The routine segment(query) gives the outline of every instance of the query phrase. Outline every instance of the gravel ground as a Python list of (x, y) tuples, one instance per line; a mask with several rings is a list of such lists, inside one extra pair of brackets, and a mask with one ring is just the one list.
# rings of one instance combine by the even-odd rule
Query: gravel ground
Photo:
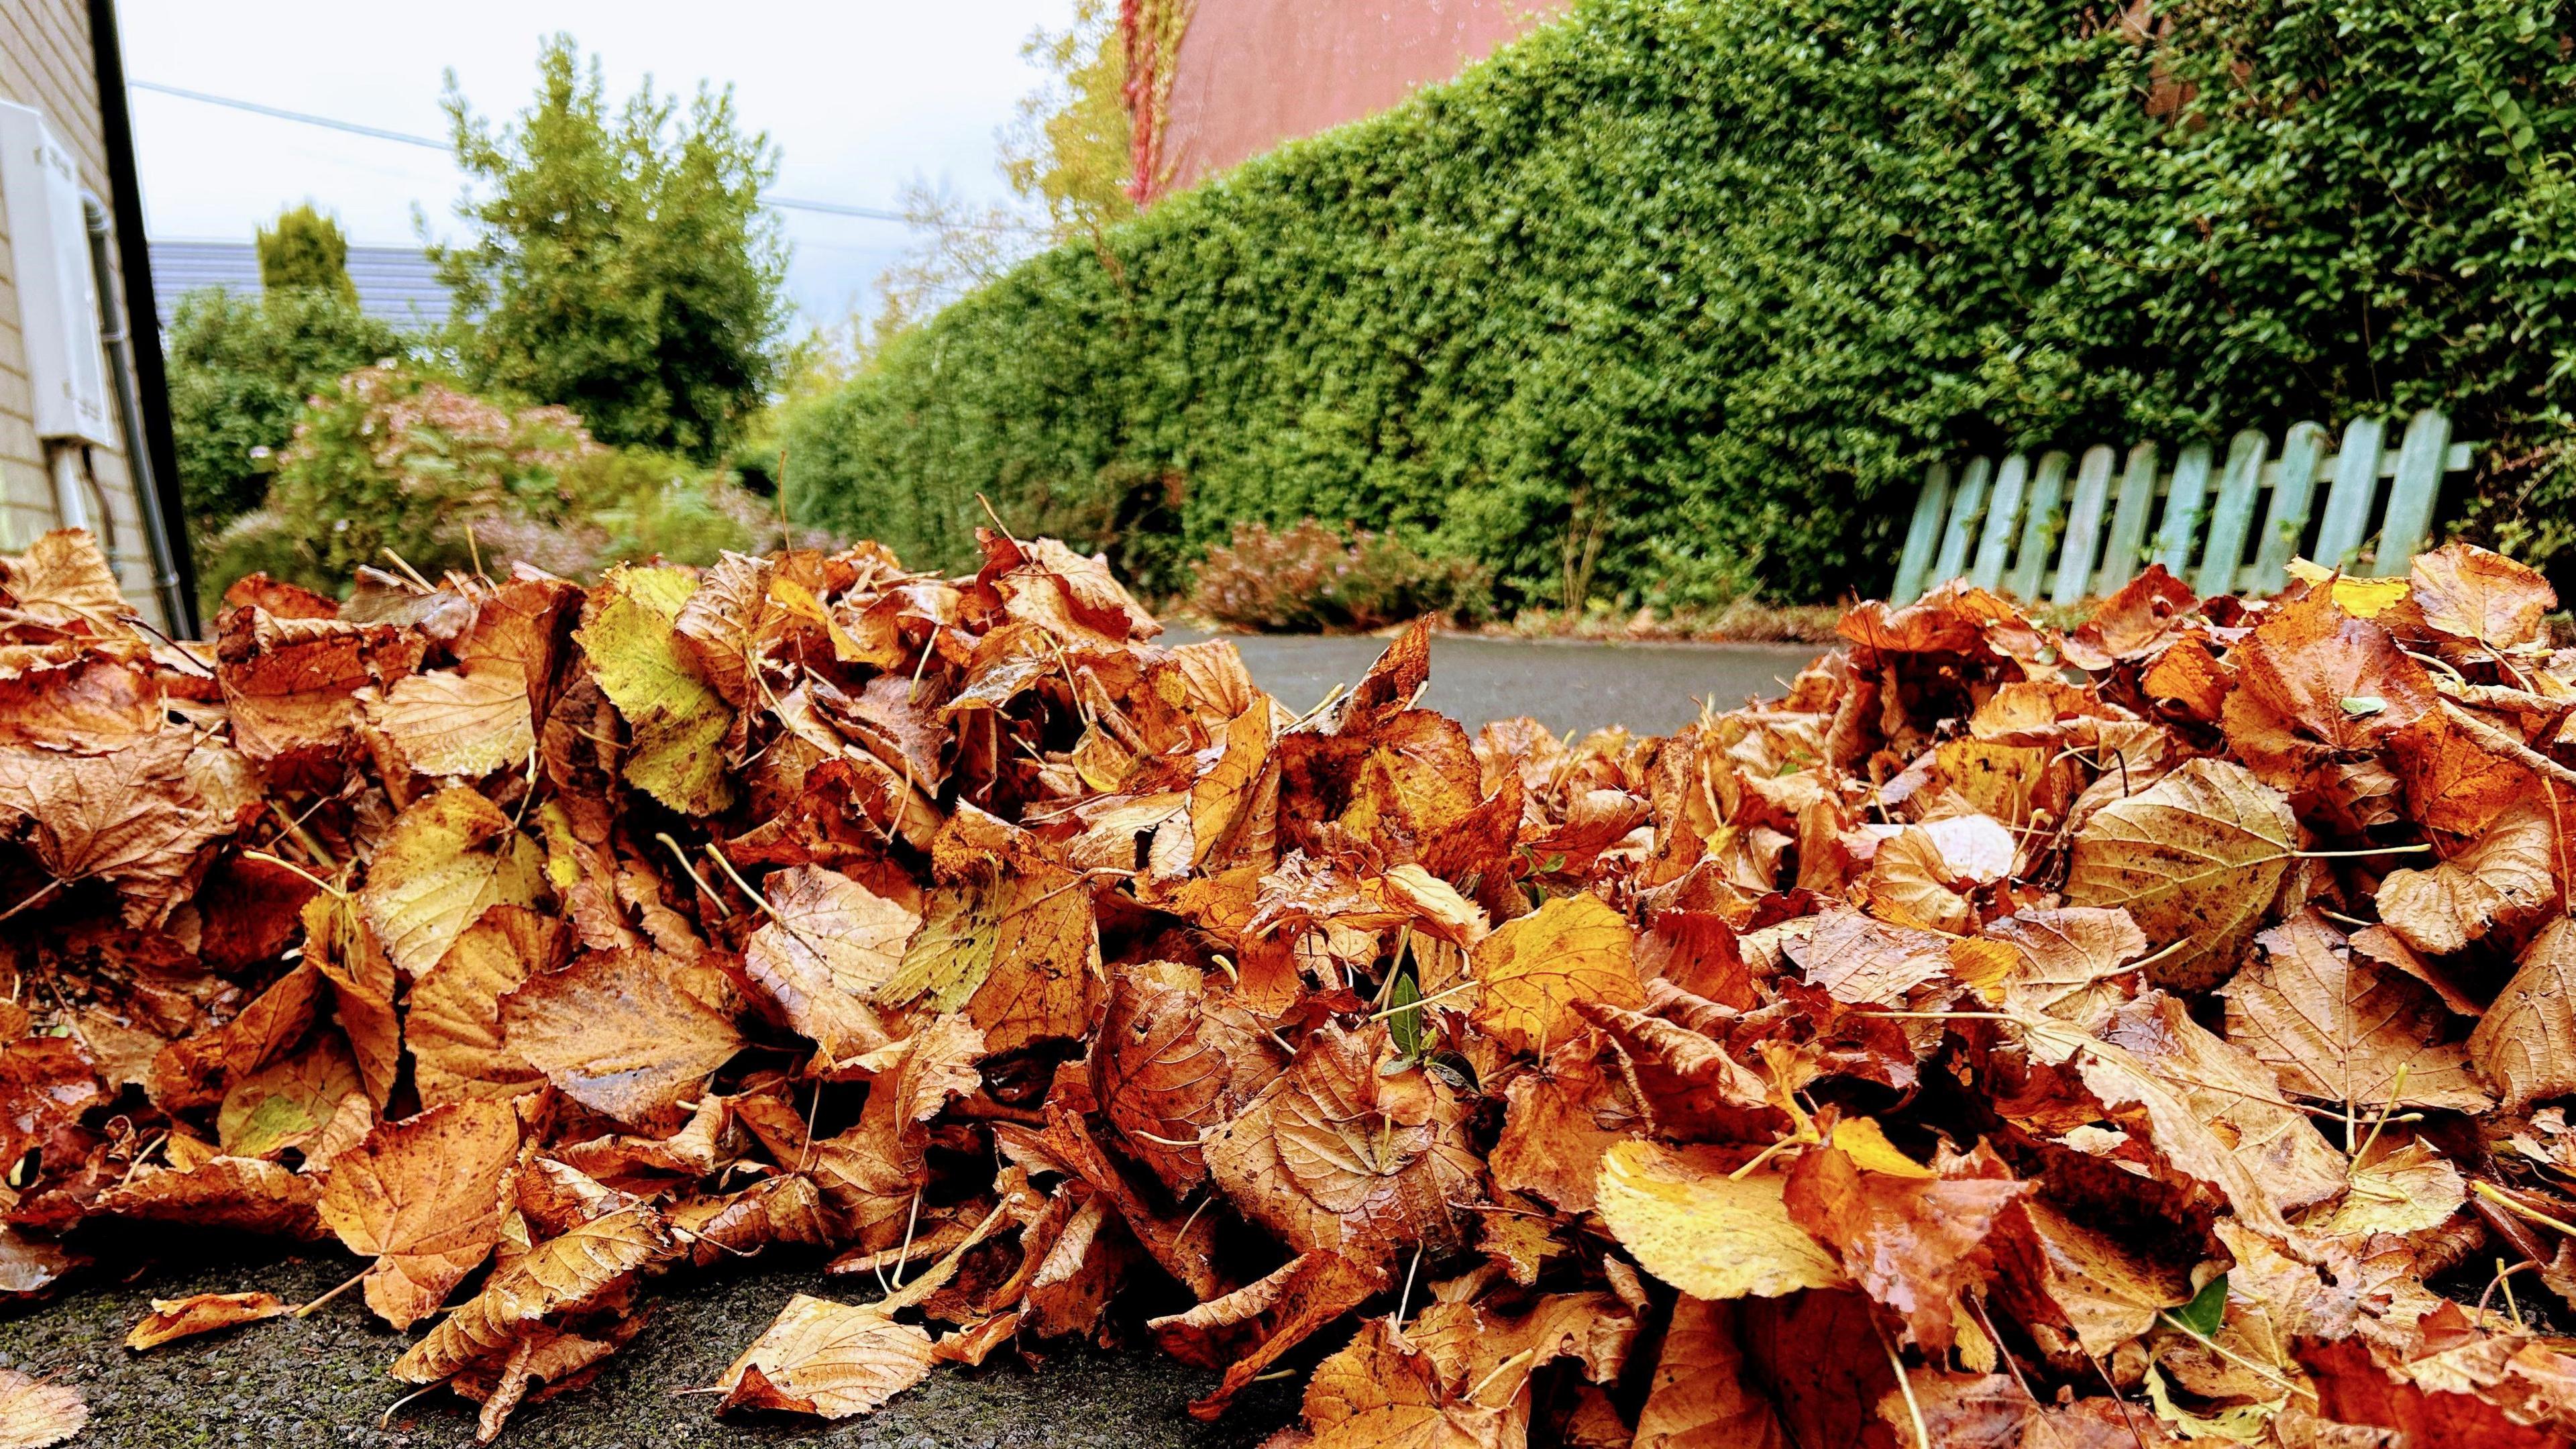
[[(715, 1420), (705, 1398), (678, 1395), (711, 1382), (799, 1290), (858, 1300), (863, 1294), (820, 1276), (811, 1260), (762, 1262), (733, 1273), (682, 1276), (657, 1285), (649, 1327), (586, 1388), (519, 1410), (502, 1441), (529, 1449), (723, 1449), (781, 1442), (958, 1449), (991, 1446), (1133, 1449), (1252, 1446), (1296, 1415), (1296, 1381), (1254, 1385), (1223, 1424), (1200, 1425), (1184, 1410), (1215, 1378), (1158, 1357), (1149, 1347), (1060, 1353), (1035, 1371), (998, 1362), (976, 1371), (943, 1366), (923, 1385), (870, 1416), (826, 1428), (794, 1417), (747, 1423)], [(214, 1446), (350, 1446), (354, 1449), (438, 1449), (472, 1442), (473, 1407), (443, 1393), (426, 1396), (379, 1420), (405, 1389), (385, 1372), (405, 1344), (347, 1295), (308, 1320), (272, 1320), (134, 1355), (121, 1342), (152, 1299), (257, 1289), (305, 1302), (349, 1276), (354, 1264), (335, 1255), (299, 1259), (254, 1249), (187, 1256), (122, 1283), (93, 1272), (49, 1302), (0, 1308), (0, 1365), (75, 1382), (87, 1396), (93, 1417), (78, 1449), (210, 1449)], [(1696, 716), (1701, 698), (1726, 708), (1751, 695), (1774, 694), (1819, 650), (1805, 645), (1609, 644), (1451, 637), (1434, 642), (1431, 685), (1421, 702), (1476, 728), (1491, 720), (1530, 714), (1561, 733), (1621, 724), (1642, 732), (1666, 733)], [(1334, 685), (1356, 679), (1385, 647), (1375, 637), (1236, 637), (1255, 680), (1296, 710), (1313, 705)]]
[[(655, 1286), (647, 1328), (587, 1386), (517, 1411), (499, 1443), (524, 1449), (745, 1449), (768, 1444), (823, 1443), (855, 1449), (1151, 1449), (1248, 1449), (1296, 1415), (1297, 1383), (1255, 1384), (1219, 1425), (1192, 1421), (1185, 1404), (1212, 1386), (1216, 1376), (1160, 1358), (1149, 1349), (1061, 1351), (1033, 1370), (997, 1358), (979, 1370), (947, 1366), (870, 1416), (829, 1426), (796, 1416), (717, 1420), (710, 1397), (681, 1394), (713, 1382), (798, 1291), (861, 1302), (873, 1289), (822, 1276), (809, 1258), (667, 1279)], [(359, 1265), (337, 1255), (298, 1259), (253, 1253), (193, 1255), (127, 1283), (91, 1276), (50, 1302), (0, 1311), (0, 1365), (78, 1385), (91, 1407), (90, 1427), (69, 1449), (214, 1449), (218, 1446), (346, 1446), (350, 1449), (441, 1449), (473, 1443), (474, 1406), (441, 1391), (384, 1414), (409, 1389), (386, 1372), (408, 1341), (373, 1319), (353, 1291), (306, 1319), (274, 1319), (133, 1354), (121, 1342), (151, 1300), (200, 1292), (269, 1291), (290, 1302), (306, 1301), (344, 1280)]]

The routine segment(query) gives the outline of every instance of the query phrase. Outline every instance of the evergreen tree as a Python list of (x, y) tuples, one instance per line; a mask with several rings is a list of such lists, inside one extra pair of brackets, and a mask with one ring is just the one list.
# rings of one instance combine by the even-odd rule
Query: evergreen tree
[(357, 295), (346, 267), (347, 241), (335, 221), (309, 203), (281, 213), (273, 228), (260, 228), (255, 238), (263, 289), (272, 292), (298, 289), (327, 291), (354, 303)]
[(450, 73), (446, 101), (459, 163), (477, 185), (457, 207), (473, 239), (432, 253), (453, 296), (452, 333), (460, 367), (474, 386), (570, 407), (603, 442), (651, 446), (706, 461), (717, 458), (763, 401), (778, 371), (777, 343), (785, 320), (785, 250), (775, 220), (759, 210), (759, 192), (775, 173), (775, 153), (765, 135), (740, 129), (730, 92), (701, 88), (683, 116), (676, 98), (655, 93), (650, 82), (612, 113), (595, 57), (586, 66), (572, 37), (557, 34), (540, 50), (537, 100), (499, 131), (472, 112)]

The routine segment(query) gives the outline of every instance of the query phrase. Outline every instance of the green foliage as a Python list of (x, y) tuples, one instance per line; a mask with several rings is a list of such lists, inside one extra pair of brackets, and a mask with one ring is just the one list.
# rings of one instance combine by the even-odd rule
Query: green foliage
[(585, 69), (572, 38), (558, 34), (540, 51), (538, 99), (500, 132), (472, 112), (451, 78), (445, 100), (460, 165), (479, 188), (457, 207), (475, 236), (467, 246), (435, 250), (442, 278), (453, 290), (456, 355), (473, 386), (572, 408), (602, 441), (668, 450), (704, 461), (719, 457), (766, 395), (777, 371), (776, 345), (785, 321), (784, 250), (776, 222), (759, 209), (759, 192), (774, 173), (775, 154), (764, 135), (740, 130), (729, 92), (699, 91), (682, 119), (676, 100), (644, 87), (612, 115), (595, 58)]
[(347, 242), (335, 221), (308, 204), (280, 213), (274, 228), (259, 228), (255, 239), (264, 292), (304, 289), (327, 291), (354, 305), (358, 297), (346, 267)]
[(334, 591), (361, 566), (388, 566), (387, 549), (426, 573), (470, 565), (479, 541), (466, 533), (520, 516), (559, 518), (569, 500), (561, 482), (571, 463), (598, 448), (576, 416), (558, 407), (508, 409), (403, 368), (369, 367), (354, 372), (302, 415), (263, 509), (298, 543), (305, 562), (299, 581)]
[(208, 288), (181, 297), (165, 340), (171, 413), (183, 498), (196, 537), (207, 540), (235, 516), (260, 504), (277, 453), (288, 445), (305, 398), (332, 387), (345, 372), (408, 353), (408, 342), (394, 327), (361, 314), (353, 300), (327, 288), (271, 288), (256, 301)]
[(1236, 524), (1228, 543), (1212, 547), (1200, 567), (1190, 601), (1197, 610), (1228, 625), (1259, 631), (1366, 631), (1433, 613), (1473, 623), (1491, 613), (1491, 581), (1474, 561), (1427, 554), (1401, 538), (1354, 529), (1348, 537), (1311, 519), (1291, 527), (1276, 532), (1259, 523)]
[[(2576, 268), (2568, 265), (2576, 68), (2556, 38), (2576, 29), (2570, 5), (2481, 0), (2439, 14), (2382, 0), (2180, 0), (2161, 39), (2142, 41), (2073, 0), (1579, 0), (1569, 17), (1382, 116), (1283, 148), (1089, 240), (1039, 256), (883, 349), (865, 374), (789, 428), (795, 505), (925, 563), (965, 566), (981, 491), (1016, 529), (1041, 509), (1112, 521), (1082, 541), (1132, 553), (1199, 551), (1245, 520), (1347, 519), (1483, 561), (1514, 603), (1646, 594), (1684, 548), (1719, 572), (1685, 588), (1800, 600), (1882, 588), (1922, 465), (1961, 448), (2194, 435), (2440, 403), (2501, 458), (2464, 512), (2469, 531), (2535, 556), (2566, 548), (2576, 499)], [(2150, 91), (2189, 93), (2179, 113), (2149, 114)], [(1139, 488), (1179, 506), (1134, 507)]]
[(1049, 84), (1022, 100), (1014, 125), (1004, 137), (1004, 173), (1021, 198), (1042, 203), (1059, 238), (1087, 235), (1136, 214), (1126, 187), (1132, 173), (1131, 129), (1124, 92), (1128, 76), (1126, 49), (1119, 23), (1119, 6), (1110, 0), (1075, 0), (1071, 23), (1061, 31), (1037, 30), (1024, 45), (1021, 54), (1049, 72)]
[(255, 569), (326, 591), (338, 591), (360, 565), (394, 566), (387, 551), (426, 574), (477, 565), (497, 574), (516, 561), (569, 577), (591, 576), (613, 562), (659, 556), (687, 564), (712, 564), (722, 551), (814, 544), (812, 537), (783, 540), (761, 504), (725, 476), (673, 455), (601, 446), (565, 408), (506, 408), (408, 367), (368, 367), (321, 395), (303, 413), (262, 508), (242, 516), (212, 542), (200, 571), (209, 608), (230, 582)]

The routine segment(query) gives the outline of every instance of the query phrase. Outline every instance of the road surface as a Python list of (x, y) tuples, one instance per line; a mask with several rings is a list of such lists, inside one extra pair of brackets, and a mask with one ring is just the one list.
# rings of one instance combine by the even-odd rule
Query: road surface
[[(1430, 685), (1419, 703), (1457, 718), (1472, 732), (1493, 720), (1528, 714), (1560, 734), (1622, 725), (1639, 734), (1667, 734), (1697, 717), (1701, 699), (1722, 710), (1786, 692), (1789, 679), (1825, 649), (1807, 644), (1609, 643), (1443, 635), (1432, 644)], [(1226, 635), (1237, 647), (1258, 685), (1300, 712), (1320, 701), (1333, 686), (1356, 680), (1387, 645), (1381, 637)], [(1211, 636), (1175, 629), (1156, 642), (1186, 642)]]

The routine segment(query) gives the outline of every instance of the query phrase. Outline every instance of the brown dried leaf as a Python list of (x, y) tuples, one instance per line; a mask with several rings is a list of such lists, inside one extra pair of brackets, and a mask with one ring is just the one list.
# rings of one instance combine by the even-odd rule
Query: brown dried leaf
[(734, 1023), (683, 988), (677, 964), (646, 951), (588, 952), (567, 969), (530, 978), (500, 1000), (500, 1016), (506, 1043), (574, 1101), (639, 1128), (670, 1123), (678, 1102), (698, 1095), (704, 1080), (747, 1044)]
[(88, 1408), (78, 1389), (37, 1379), (15, 1369), (0, 1368), (0, 1449), (46, 1449), (78, 1435), (88, 1423)]
[(1984, 1244), (2002, 1212), (2029, 1189), (1987, 1148), (1962, 1156), (1943, 1153), (1936, 1176), (1865, 1171), (1852, 1155), (1830, 1146), (1803, 1154), (1785, 1181), (1784, 1201), (1790, 1217), (1834, 1251), (1845, 1271), (1873, 1298), (1903, 1319), (1907, 1340), (1933, 1355), (1951, 1348), (1960, 1292), (1986, 1281), (1992, 1269)]
[(667, 1261), (677, 1252), (659, 1215), (646, 1206), (613, 1209), (532, 1247), (497, 1268), (477, 1295), (444, 1319), (397, 1361), (391, 1372), (406, 1382), (429, 1384), (477, 1361), (508, 1352), (524, 1327), (551, 1315), (569, 1315), (606, 1301), (643, 1271)]
[(0, 837), (24, 846), (55, 880), (68, 884), (94, 879), (116, 887), (123, 920), (137, 926), (156, 926), (191, 892), (206, 863), (205, 847), (233, 830), (237, 821), (225, 801), (206, 798), (192, 769), (192, 754), (199, 748), (188, 733), (176, 729), (157, 732), (101, 755), (71, 755), (29, 748), (0, 748)]
[(2468, 1040), (2467, 1049), (2481, 1076), (2498, 1094), (2506, 1111), (2523, 1112), (2536, 1100), (2576, 1093), (2576, 919), (2559, 917), (2542, 930), (2520, 956), (2515, 975), (2487, 1009)]
[(2410, 599), (2426, 625), (2438, 632), (2501, 652), (2540, 641), (2544, 617), (2558, 605), (2557, 595), (2540, 572), (2500, 554), (2463, 543), (2454, 543), (2415, 556), (2409, 565)]
[(1677, 1301), (1645, 1403), (1637, 1416), (1635, 1449), (1792, 1449), (1772, 1404), (1753, 1383), (1736, 1337), (1734, 1304), (1702, 1300), (1685, 1294)]
[(2428, 868), (2390, 871), (2377, 892), (2381, 920), (2415, 950), (2437, 955), (2459, 951), (2498, 927), (2510, 928), (2533, 920), (2562, 898), (2557, 874), (2556, 835), (2547, 805), (2527, 799), (2497, 817), (2482, 836), (2457, 855)]
[(414, 984), (406, 1020), (416, 1085), (424, 1105), (514, 1097), (541, 1087), (547, 1078), (504, 1039), (501, 1021), (502, 1000), (552, 961), (559, 927), (520, 906), (495, 906), (459, 936), (443, 956)]
[(798, 866), (777, 872), (762, 883), (770, 904), (770, 921), (754, 932), (744, 949), (746, 972), (771, 995), (796, 1031), (818, 1043), (817, 1069), (826, 1071), (851, 1058), (887, 1045), (895, 1036), (886, 1019), (870, 1002), (900, 966), (906, 942), (921, 924), (918, 914), (877, 895), (847, 876), (820, 867)]
[(369, 1306), (399, 1330), (436, 1311), (453, 1289), (487, 1257), (500, 1237), (503, 1185), (518, 1156), (520, 1137), (517, 1114), (504, 1103), (467, 1102), (435, 1108), (402, 1122), (380, 1124), (362, 1143), (335, 1158), (318, 1206), (323, 1218), (353, 1254), (377, 1259), (363, 1285)]
[(2297, 839), (2297, 824), (2281, 794), (2260, 782), (2240, 764), (2197, 758), (2166, 775), (2144, 791), (2099, 810), (2076, 834), (2064, 893), (2069, 904), (2126, 908), (2150, 942), (2160, 948), (2185, 939), (2190, 943), (2149, 968), (2156, 984), (2184, 990), (2205, 988), (2229, 974), (2272, 902)]
[(1119, 968), (1113, 975), (1091, 1058), (1094, 1095), (1132, 1154), (1177, 1193), (1187, 1193), (1208, 1175), (1198, 1136), (1243, 1110), (1281, 1071), (1286, 1061), (1275, 1043), (1233, 996), (1209, 994), (1203, 972), (1164, 961)]
[(266, 1291), (237, 1293), (202, 1293), (176, 1300), (151, 1300), (151, 1312), (136, 1324), (124, 1342), (129, 1350), (148, 1350), (173, 1341), (286, 1314), (291, 1307)]
[(930, 1335), (918, 1326), (897, 1322), (879, 1305), (853, 1306), (800, 1294), (793, 1297), (778, 1318), (728, 1369), (718, 1385), (728, 1391), (718, 1411), (745, 1408), (800, 1412), (835, 1420), (867, 1413), (926, 1378), (935, 1360)]
[(1241, 1115), (1212, 1134), (1203, 1149), (1216, 1182), (1238, 1209), (1303, 1252), (1330, 1251), (1367, 1265), (1382, 1264), (1399, 1247), (1425, 1243), (1437, 1251), (1465, 1246), (1453, 1205), (1481, 1200), (1481, 1165), (1465, 1137), (1465, 1111), (1448, 1087), (1417, 1067), (1392, 1074), (1379, 1070), (1394, 1054), (1382, 1025), (1351, 1033), (1327, 1024), (1310, 1035), (1292, 1064)]
[(2370, 1108), (2389, 1103), (2477, 1113), (2493, 1105), (2471, 1076), (2463, 1047), (2442, 1041), (2450, 1018), (2431, 991), (2404, 976), (2353, 956), (2340, 934), (2311, 909), (2257, 936), (2258, 958), (2217, 992), (2226, 999), (2228, 1040), (2272, 1068), (2290, 1094)]

